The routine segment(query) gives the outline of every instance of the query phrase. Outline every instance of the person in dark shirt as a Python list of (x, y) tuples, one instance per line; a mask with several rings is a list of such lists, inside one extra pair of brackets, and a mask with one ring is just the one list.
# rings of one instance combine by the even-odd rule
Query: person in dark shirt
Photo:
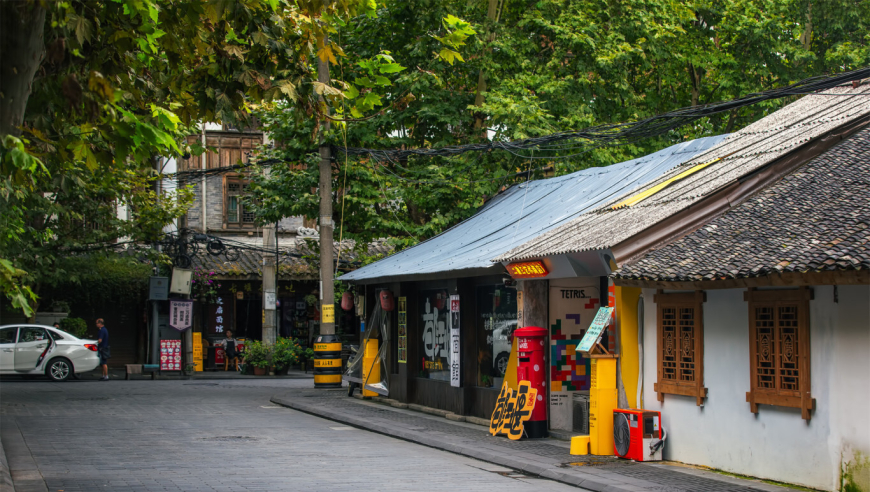
[(107, 363), (109, 356), (109, 335), (102, 318), (96, 319), (96, 325), (100, 331), (97, 336), (98, 342), (98, 352), (100, 359), (100, 363), (102, 370), (102, 374), (101, 381), (105, 381), (109, 380), (108, 373)]

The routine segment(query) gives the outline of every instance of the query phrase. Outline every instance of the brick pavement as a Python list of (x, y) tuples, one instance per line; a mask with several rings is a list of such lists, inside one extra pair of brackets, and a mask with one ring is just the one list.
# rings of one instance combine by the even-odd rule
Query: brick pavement
[(270, 395), (304, 391), (312, 385), (311, 379), (157, 380), (55, 382), (5, 378), (0, 383), (0, 441), (5, 449), (17, 492), (170, 491), (215, 491), (384, 490), (444, 490), (517, 492), (547, 489), (559, 492), (578, 489), (499, 466), (336, 423), (269, 403)]
[(306, 389), (276, 395), (271, 401), (288, 407), (365, 429), (463, 455), (590, 490), (611, 492), (658, 491), (681, 492), (747, 492), (751, 491), (782, 492), (790, 490), (759, 481), (739, 479), (699, 469), (662, 464), (636, 463), (611, 457), (573, 456), (569, 454), (569, 443), (553, 439), (511, 441), (503, 437), (492, 437), (483, 426), (449, 420), (442, 417), (392, 407), (384, 404), (347, 397), (345, 392), (330, 392)]

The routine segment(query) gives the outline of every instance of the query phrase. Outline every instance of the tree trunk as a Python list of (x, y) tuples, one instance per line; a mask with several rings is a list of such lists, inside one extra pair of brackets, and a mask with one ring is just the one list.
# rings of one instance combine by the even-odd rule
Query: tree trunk
[[(487, 87), (485, 73), (482, 68), (480, 69), (474, 104), (474, 106), (478, 107), (482, 106), (484, 99), (483, 93), (485, 92)], [(488, 0), (487, 18), (494, 21), (497, 21), (498, 4), (500, 0)], [(484, 116), (480, 113), (476, 113), (474, 127), (475, 130), (482, 128), (484, 120)], [(494, 40), (495, 36), (495, 32), (490, 32), (487, 37), (487, 44), (491, 44)]]
[(44, 44), (43, 35), (46, 11), (42, 2), (32, 1), (1, 1), (0, 6), (0, 68), (0, 136), (9, 134), (20, 137), (27, 102), (32, 88), (32, 80), (42, 61), (44, 54)]

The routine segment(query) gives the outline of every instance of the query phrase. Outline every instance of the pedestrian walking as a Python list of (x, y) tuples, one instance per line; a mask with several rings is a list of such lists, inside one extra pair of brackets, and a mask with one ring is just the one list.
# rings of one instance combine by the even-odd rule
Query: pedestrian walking
[(110, 357), (109, 340), (109, 335), (102, 318), (98, 318), (96, 322), (99, 332), (97, 336), (98, 340), (98, 353), (102, 370), (102, 376), (99, 380), (104, 381), (109, 380), (108, 373), (107, 362)]
[(239, 365), (238, 352), (236, 347), (237, 343), (235, 339), (233, 338), (231, 330), (227, 330), (225, 334), (226, 338), (216, 343), (216, 345), (223, 346), (225, 354), (225, 371), (227, 371), (231, 361), (235, 370), (239, 369)]

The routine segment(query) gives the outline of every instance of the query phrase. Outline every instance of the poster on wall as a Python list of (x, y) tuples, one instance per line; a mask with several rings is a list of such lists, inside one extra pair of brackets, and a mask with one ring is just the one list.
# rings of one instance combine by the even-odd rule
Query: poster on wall
[(182, 359), (181, 348), (181, 340), (160, 340), (160, 370), (170, 370), (179, 371), (182, 369), (181, 364)]
[(449, 341), (450, 335), (448, 326), (449, 302), (447, 290), (421, 291), (419, 311), (422, 329), (421, 346), (418, 354), (421, 354), (421, 371), (418, 377), (426, 378), (444, 381), (450, 381), (450, 352)]
[(451, 336), (450, 349), (450, 378), (451, 386), (456, 387), (461, 387), (460, 372), (460, 302), (459, 295), (450, 295), (450, 332)]
[(170, 326), (176, 330), (183, 331), (191, 327), (192, 323), (193, 304), (193, 300), (170, 300)]
[(580, 354), (577, 348), (586, 330), (593, 321), (600, 307), (599, 279), (595, 278), (564, 280), (555, 285), (551, 282), (549, 315), (550, 333), (550, 392), (549, 403), (550, 429), (573, 431), (573, 395), (578, 392), (587, 392), (590, 388), (590, 362)]
[(407, 363), (407, 297), (398, 297), (398, 355), (397, 359), (399, 363)]

